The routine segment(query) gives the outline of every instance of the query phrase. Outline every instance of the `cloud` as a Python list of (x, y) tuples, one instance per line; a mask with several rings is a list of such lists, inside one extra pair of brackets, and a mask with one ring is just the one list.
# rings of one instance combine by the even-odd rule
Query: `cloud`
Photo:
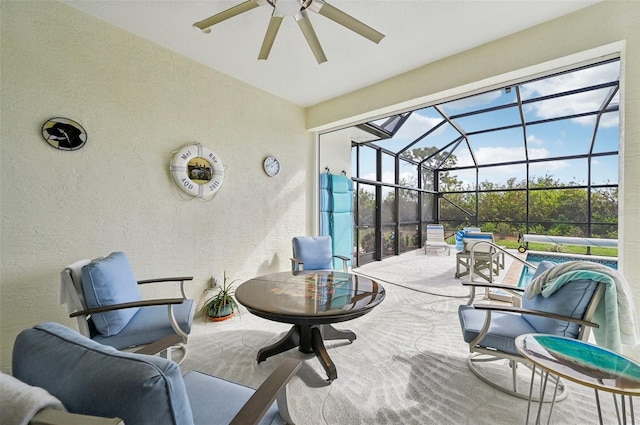
[(441, 116), (434, 117), (423, 115), (416, 111), (411, 116), (404, 124), (396, 134), (393, 139), (404, 139), (409, 142), (414, 140), (435, 126), (443, 120)]
[(532, 134), (528, 136), (527, 137), (527, 143), (529, 147), (534, 146), (541, 146), (545, 144), (546, 142), (543, 140), (536, 137), (536, 136)]
[[(525, 159), (523, 147), (516, 147), (512, 148), (502, 147), (483, 147), (475, 150), (475, 156), (479, 164), (492, 164), (499, 160), (500, 162), (521, 161)], [(525, 178), (525, 167), (521, 164), (516, 165), (507, 165), (492, 167), (486, 171), (491, 173), (491, 181), (498, 182), (513, 177), (519, 180)], [(548, 161), (550, 162), (530, 163), (530, 171), (532, 175), (538, 175), (547, 173), (552, 174), (561, 170), (567, 169), (570, 165), (567, 161)], [(532, 148), (529, 145), (529, 159), (542, 159), (550, 157), (550, 152), (544, 148)], [(473, 165), (473, 161), (467, 151), (459, 156), (457, 166), (466, 166)], [(481, 172), (481, 180), (485, 180), (486, 174)], [(532, 138), (537, 143), (544, 144), (538, 139)]]
[[(475, 158), (479, 164), (503, 163), (503, 162), (522, 161), (526, 159), (525, 154), (524, 147), (482, 147), (474, 151)], [(544, 148), (533, 148), (529, 147), (529, 159), (538, 159), (550, 157), (550, 152)], [(473, 165), (473, 161), (468, 151), (458, 155), (457, 166), (468, 166)], [(544, 144), (538, 139), (534, 139), (537, 143)], [(503, 169), (509, 168), (507, 167), (500, 167)], [(530, 135), (530, 138), (535, 137)]]
[(453, 101), (442, 105), (447, 111), (466, 110), (470, 108), (489, 104), (501, 96), (501, 90), (495, 90), (493, 91)]
[(393, 183), (395, 178), (395, 174), (393, 172), (389, 171), (384, 171), (382, 175), (382, 181), (385, 182), (389, 183)]
[(415, 173), (405, 172), (401, 172), (399, 178), (400, 176), (400, 181), (411, 187), (417, 187), (417, 177)]
[(530, 164), (530, 171), (532, 175), (542, 174), (546, 173), (555, 174), (552, 172), (567, 169), (571, 165), (566, 161), (560, 160), (558, 161), (550, 161), (546, 162), (534, 163)]
[(360, 176), (360, 178), (372, 181), (375, 181), (376, 179), (376, 174), (374, 170), (373, 172), (367, 173)]
[[(540, 96), (544, 96), (593, 85), (615, 81), (619, 75), (619, 61), (601, 66), (593, 67), (578, 71), (523, 84), (520, 88), (523, 99), (529, 99)], [(534, 113), (538, 118), (543, 119), (589, 111), (598, 110), (604, 101), (609, 89), (602, 89), (577, 94), (566, 97), (546, 100), (526, 105), (525, 112)], [(599, 125), (605, 127), (614, 127), (618, 125), (618, 114), (606, 114)], [(595, 117), (585, 117), (571, 120), (582, 125), (593, 125)], [(614, 99), (613, 103), (618, 102)]]
[[(401, 172), (399, 177), (401, 182), (404, 181), (405, 184), (411, 187), (417, 187), (417, 177), (415, 173), (409, 172)], [(394, 173), (388, 171), (383, 173), (382, 177), (382, 181), (388, 183), (393, 183), (394, 179)], [(376, 181), (376, 173), (369, 173), (362, 176), (362, 178), (367, 180)], [(372, 193), (375, 191), (369, 186), (362, 186), (363, 190), (366, 190)], [(393, 188), (383, 187), (383, 194), (393, 190)]]

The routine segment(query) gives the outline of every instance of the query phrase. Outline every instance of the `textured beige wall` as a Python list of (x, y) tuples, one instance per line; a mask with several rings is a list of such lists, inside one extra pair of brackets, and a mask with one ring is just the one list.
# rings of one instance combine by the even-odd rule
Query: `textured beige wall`
[[(629, 1), (614, 0), (603, 2), (530, 29), (428, 65), (341, 97), (307, 108), (307, 129), (323, 130), (403, 110), (407, 110), (450, 97), (485, 89), (493, 85), (499, 85), (552, 69), (568, 66), (615, 52), (621, 56), (622, 75), (621, 111), (620, 222), (621, 269), (633, 288), (636, 311), (640, 322), (640, 229), (638, 223), (640, 216), (640, 106), (640, 3), (636, 0)], [(640, 361), (640, 348), (624, 352)]]
[[(461, 87), (471, 89), (506, 80), (513, 72), (612, 43), (623, 45), (622, 146), (621, 242), (623, 271), (633, 284), (636, 306), (640, 306), (640, 262), (640, 226), (636, 225), (640, 216), (640, 140), (640, 28), (637, 1), (609, 1), (425, 67), (355, 93), (308, 109), (301, 109), (52, 1), (2, 1), (0, 8), (1, 27), (0, 210), (2, 215), (0, 265), (0, 359), (3, 372), (9, 369), (11, 344), (18, 331), (46, 319), (73, 325), (57, 302), (59, 268), (75, 260), (121, 250), (129, 255), (139, 278), (173, 274), (192, 274), (196, 278), (188, 293), (197, 298), (208, 277), (225, 269), (232, 277), (246, 278), (259, 273), (287, 269), (291, 235), (313, 232), (313, 184), (318, 166), (311, 137), (305, 128), (331, 128), (337, 123), (411, 107), (451, 94)], [(197, 141), (217, 152), (227, 167), (227, 178), (218, 196), (211, 202), (181, 201), (168, 173), (169, 154), (184, 144)], [(86, 147), (76, 152), (59, 152), (46, 145), (40, 135), (40, 125), (52, 116), (66, 116), (80, 121), (90, 134)], [(270, 179), (261, 171), (261, 159), (268, 154), (278, 155), (284, 167), (280, 176)]]
[[(187, 292), (197, 299), (210, 276), (224, 272), (237, 279), (289, 268), (290, 238), (313, 228), (307, 213), (314, 172), (314, 137), (305, 130), (303, 109), (94, 19), (64, 5), (49, 1), (3, 1), (1, 13), (1, 214), (1, 278), (0, 282), (1, 362), (3, 371), (9, 370), (12, 343), (18, 331), (47, 319), (75, 326), (57, 301), (60, 269), (77, 259), (96, 257), (120, 249), (128, 254), (138, 278), (173, 275), (192, 275), (196, 278)], [(212, 202), (181, 199), (168, 171), (170, 153), (183, 145), (197, 141), (217, 153), (227, 168), (224, 185)], [(42, 123), (55, 115), (79, 120), (90, 136), (85, 148), (72, 152), (57, 151), (46, 144), (40, 134)], [(280, 157), (282, 173), (271, 179), (262, 171), (262, 160), (268, 153)]]
[(351, 139), (343, 133), (339, 132), (331, 132), (333, 133), (323, 134), (319, 139), (319, 147), (320, 169), (323, 173), (327, 167), (334, 174), (339, 174), (344, 171), (347, 176), (351, 177), (355, 174), (351, 172)]

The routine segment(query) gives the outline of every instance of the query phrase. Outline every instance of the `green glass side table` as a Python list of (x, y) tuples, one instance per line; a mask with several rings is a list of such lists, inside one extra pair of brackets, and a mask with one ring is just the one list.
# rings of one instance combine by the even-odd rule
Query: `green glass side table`
[[(543, 396), (549, 373), (594, 389), (600, 424), (603, 424), (600, 402), (599, 391), (612, 393), (619, 424), (627, 424), (627, 416), (631, 417), (629, 424), (636, 424), (632, 397), (640, 395), (640, 364), (619, 354), (595, 345), (574, 339), (550, 335), (538, 334), (525, 334), (516, 338), (515, 345), (520, 354), (533, 364), (532, 378), (526, 424), (528, 424), (531, 406), (531, 397), (533, 389), (533, 380), (538, 366), (542, 371), (540, 390)], [(540, 402), (536, 419), (536, 424), (540, 423), (542, 402)], [(550, 421), (554, 403), (552, 401), (547, 422)], [(620, 395), (620, 408), (617, 400)]]

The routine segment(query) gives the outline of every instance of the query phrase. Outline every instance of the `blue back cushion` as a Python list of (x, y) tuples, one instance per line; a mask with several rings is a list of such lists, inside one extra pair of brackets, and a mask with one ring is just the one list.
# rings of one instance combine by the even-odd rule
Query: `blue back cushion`
[(293, 256), (303, 261), (305, 270), (333, 269), (332, 258), (333, 254), (331, 236), (304, 237), (294, 237), (292, 241), (293, 247)]
[[(137, 282), (126, 256), (121, 252), (115, 252), (106, 257), (95, 260), (82, 268), (82, 288), (87, 308), (92, 308), (130, 302), (141, 301), (142, 297), (139, 291)], [(101, 313), (93, 314), (92, 319), (97, 330), (104, 336), (109, 336), (118, 334), (138, 311), (139, 307)]]
[(546, 271), (558, 264), (547, 260), (542, 260), (538, 265), (533, 276), (532, 275), (532, 280), (536, 278)]
[(492, 241), (493, 239), (493, 235), (492, 233), (472, 232), (467, 232), (463, 235), (464, 239), (475, 240), (485, 240)]
[[(559, 290), (546, 298), (539, 294), (531, 300), (524, 296), (522, 300), (522, 308), (551, 312), (578, 319), (582, 319), (597, 287), (597, 282), (586, 279), (582, 279), (565, 283)], [(523, 318), (540, 333), (577, 338), (580, 328), (578, 324), (537, 316), (524, 314)], [(543, 261), (537, 268), (533, 278), (535, 278), (547, 270), (555, 266), (555, 262)]]
[(40, 324), (19, 334), (13, 347), (13, 376), (30, 385), (42, 387), (63, 403), (67, 410), (73, 413), (106, 417), (120, 417), (126, 424), (149, 425), (193, 425), (192, 412), (180, 370), (175, 362), (156, 356), (149, 356), (122, 352), (108, 346), (101, 345), (58, 323), (49, 322)]
[[(493, 242), (493, 234), (488, 232), (465, 232), (463, 236), (464, 251), (470, 251), (475, 244), (480, 241)], [(490, 252), (493, 248), (487, 244), (483, 244), (476, 248), (474, 252)]]
[(437, 238), (439, 237), (443, 237), (444, 233), (444, 227), (443, 225), (435, 224), (428, 224), (426, 227), (427, 233), (427, 237), (433, 236)]

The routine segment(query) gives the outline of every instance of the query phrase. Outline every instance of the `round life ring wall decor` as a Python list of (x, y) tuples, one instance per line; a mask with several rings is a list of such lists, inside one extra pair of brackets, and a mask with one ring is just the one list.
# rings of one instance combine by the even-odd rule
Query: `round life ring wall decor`
[(223, 164), (219, 157), (212, 151), (198, 143), (185, 146), (173, 154), (170, 165), (170, 171), (175, 182), (178, 187), (192, 197), (208, 200), (213, 199), (223, 183), (225, 173)]

